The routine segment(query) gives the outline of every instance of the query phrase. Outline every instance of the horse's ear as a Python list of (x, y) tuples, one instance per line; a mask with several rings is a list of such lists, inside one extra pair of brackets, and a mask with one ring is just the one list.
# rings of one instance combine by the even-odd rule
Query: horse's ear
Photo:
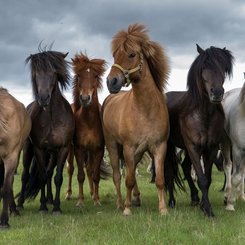
[(75, 61), (72, 57), (71, 59), (74, 64), (75, 62)]
[(204, 52), (204, 50), (197, 44), (196, 43), (198, 53), (200, 54)]
[(66, 56), (70, 53), (68, 52), (62, 55), (64, 56), (62, 57), (66, 58)]
[(226, 47), (224, 47), (223, 50), (226, 50)]

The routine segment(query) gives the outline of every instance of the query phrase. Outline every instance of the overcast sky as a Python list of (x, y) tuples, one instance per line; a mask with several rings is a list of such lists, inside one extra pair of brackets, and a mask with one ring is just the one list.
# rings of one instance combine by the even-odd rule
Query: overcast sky
[[(49, 45), (54, 41), (53, 50), (64, 52), (70, 52), (66, 59), (70, 60), (77, 52), (86, 51), (90, 58), (104, 58), (108, 63), (108, 68), (112, 63), (112, 57), (110, 51), (110, 43), (114, 34), (121, 29), (127, 29), (129, 24), (137, 22), (144, 24), (149, 30), (149, 34), (152, 40), (159, 42), (165, 49), (171, 63), (171, 71), (168, 90), (183, 90), (186, 86), (186, 75), (191, 64), (197, 55), (195, 43), (205, 49), (211, 46), (224, 47), (231, 50), (236, 59), (235, 63), (233, 80), (226, 83), (226, 89), (242, 86), (245, 61), (245, 1), (241, 0), (125, 0), (118, 1), (114, 0), (0, 0), (0, 85), (8, 89), (10, 93), (26, 104), (32, 100), (29, 66), (25, 66), (24, 60), (30, 55), (38, 52), (38, 45), (42, 41), (43, 45)], [(108, 92), (104, 81), (104, 90), (100, 96), (102, 101)], [(65, 94), (70, 101), (70, 90)]]

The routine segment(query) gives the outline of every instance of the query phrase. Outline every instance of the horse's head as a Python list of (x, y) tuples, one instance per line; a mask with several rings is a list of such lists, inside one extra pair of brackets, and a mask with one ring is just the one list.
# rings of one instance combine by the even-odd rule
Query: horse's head
[(143, 53), (134, 51), (135, 50), (128, 50), (127, 52), (119, 49), (114, 54), (114, 64), (113, 64), (110, 72), (107, 78), (107, 86), (110, 93), (115, 93), (119, 92), (123, 85), (124, 86), (128, 86), (132, 82), (137, 82), (140, 78), (142, 70), (143, 64)]
[(30, 60), (31, 66), (31, 70), (32, 82), (33, 92), (35, 99), (41, 107), (45, 107), (49, 105), (54, 89), (59, 87), (58, 82), (60, 83), (61, 88), (66, 88), (66, 86), (69, 82), (69, 75), (67, 69), (67, 64), (65, 58), (68, 53), (64, 54), (59, 52), (53, 51), (43, 51), (43, 52), (31, 55), (25, 60), (27, 64)]
[(91, 60), (86, 56), (81, 53), (76, 55), (74, 59), (72, 59), (73, 67), (73, 69), (75, 73), (73, 88), (74, 101), (76, 105), (89, 106), (92, 102), (92, 100), (93, 96), (97, 96), (97, 89), (102, 87), (102, 77), (105, 71), (105, 67), (106, 63), (104, 60), (100, 59), (91, 59)]
[(224, 49), (217, 48), (213, 47), (207, 48), (209, 49), (204, 50), (197, 44), (197, 50), (199, 55), (193, 63), (188, 76), (188, 85), (190, 89), (191, 85), (191, 80), (196, 81), (199, 92), (201, 94), (203, 93), (207, 95), (211, 103), (219, 103), (222, 101), (224, 93), (224, 89), (223, 85), (225, 81), (226, 76), (232, 76), (232, 68), (233, 58), (230, 52), (224, 48)]

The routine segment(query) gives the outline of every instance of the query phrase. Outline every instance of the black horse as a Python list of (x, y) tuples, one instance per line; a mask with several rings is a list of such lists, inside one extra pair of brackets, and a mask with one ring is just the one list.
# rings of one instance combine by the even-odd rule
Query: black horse
[[(40, 207), (40, 211), (47, 211), (47, 199), (45, 193), (45, 186), (48, 181), (49, 193), (48, 197), (53, 203), (53, 212), (60, 212), (60, 190), (63, 180), (62, 173), (74, 132), (75, 125), (72, 111), (69, 103), (63, 96), (60, 89), (66, 89), (69, 84), (70, 79), (68, 71), (68, 62), (64, 60), (67, 55), (60, 52), (48, 50), (30, 56), (26, 59), (26, 63), (30, 62), (32, 87), (35, 101), (30, 104), (27, 109), (32, 120), (32, 127), (29, 139), (25, 144), (23, 151), (23, 163), (24, 169), (22, 175), (22, 187), (18, 201), (18, 207), (23, 207), (24, 200), (27, 198), (35, 198), (41, 189)], [(53, 170), (57, 166), (54, 180), (56, 187), (56, 192), (54, 201), (51, 192), (51, 181)], [(34, 173), (38, 173), (38, 179)], [(28, 171), (32, 165), (30, 172)]]
[[(232, 75), (233, 57), (230, 51), (214, 47), (203, 50), (197, 44), (197, 50), (199, 54), (192, 64), (189, 71), (187, 81), (187, 92), (167, 92), (167, 98), (170, 121), (170, 135), (168, 143), (168, 151), (166, 159), (166, 166), (175, 166), (173, 162), (175, 151), (175, 147), (183, 148), (186, 152), (186, 156), (182, 164), (183, 171), (191, 190), (191, 195), (192, 205), (198, 205), (200, 201), (198, 195), (198, 191), (190, 175), (191, 168), (191, 164), (193, 164), (198, 180), (198, 185), (202, 193), (202, 197), (200, 206), (204, 213), (209, 217), (214, 216), (208, 196), (208, 192), (211, 181), (211, 176), (212, 166), (217, 154), (221, 138), (223, 133), (225, 116), (221, 103), (224, 92), (223, 84), (226, 77)], [(167, 178), (166, 181), (168, 185), (170, 197), (169, 206), (175, 206), (175, 200), (173, 194), (173, 183), (170, 183), (172, 178)], [(203, 171), (200, 160), (202, 156), (205, 171)]]

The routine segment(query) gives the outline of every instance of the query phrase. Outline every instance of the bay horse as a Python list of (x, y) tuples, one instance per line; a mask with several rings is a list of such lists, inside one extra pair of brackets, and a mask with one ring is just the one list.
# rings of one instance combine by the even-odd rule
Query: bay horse
[(222, 103), (226, 117), (225, 126), (226, 135), (222, 144), (222, 151), (225, 159), (224, 163), (224, 167), (226, 178), (226, 183), (224, 197), (225, 195), (226, 210), (233, 211), (235, 210), (234, 206), (237, 198), (241, 198), (245, 202), (244, 187), (245, 165), (245, 122), (245, 82), (242, 88), (233, 89), (225, 93), (224, 98)]
[(31, 120), (23, 104), (10, 95), (6, 89), (0, 87), (0, 116), (1, 114), (0, 123), (0, 188), (0, 199), (3, 199), (3, 206), (1, 215), (0, 220), (0, 229), (9, 228), (9, 216), (8, 209), (10, 209), (10, 213), (20, 215), (17, 209), (14, 201), (13, 190), (13, 184), (15, 171), (18, 165), (19, 155), (22, 148), (25, 140), (28, 136), (30, 132), (31, 128)]
[[(167, 97), (167, 103), (170, 121), (170, 135), (168, 143), (168, 148), (167, 161), (171, 161), (172, 157), (171, 154), (174, 154), (173, 147), (177, 147), (186, 150), (186, 155), (182, 164), (182, 168), (191, 190), (191, 205), (198, 205), (200, 201), (201, 210), (209, 217), (213, 217), (214, 215), (208, 196), (208, 192), (211, 181), (211, 176), (212, 166), (217, 154), (224, 130), (225, 115), (221, 103), (224, 92), (223, 84), (226, 77), (232, 75), (233, 57), (230, 51), (225, 48), (222, 49), (212, 46), (204, 51), (198, 44), (197, 47), (198, 55), (192, 64), (188, 73), (187, 82), (187, 91), (174, 91), (166, 93)], [(191, 169), (191, 164), (193, 165), (197, 175), (198, 181), (198, 185), (202, 193), (201, 203), (198, 195), (198, 191), (190, 175)], [(175, 200), (172, 193), (170, 196), (170, 205), (175, 206)], [(201, 156), (204, 164), (204, 171), (201, 165)]]
[[(103, 163), (104, 150), (105, 146), (102, 126), (101, 117), (101, 106), (98, 99), (98, 90), (102, 88), (102, 76), (104, 75), (106, 63), (105, 60), (99, 59), (89, 59), (86, 55), (81, 52), (80, 54), (76, 54), (72, 60), (73, 70), (75, 74), (73, 84), (73, 98), (74, 102), (72, 105), (75, 121), (75, 129), (73, 142), (74, 152), (78, 169), (78, 173), (77, 177), (79, 185), (79, 192), (77, 206), (83, 207), (84, 203), (84, 197), (83, 186), (85, 178), (84, 167), (85, 165), (90, 188), (90, 193), (95, 204), (100, 204), (99, 195), (99, 187), (101, 163)], [(73, 163), (73, 149), (71, 149), (70, 156), (67, 161), (69, 178), (66, 199), (70, 199), (72, 191), (71, 186), (71, 178), (74, 170)]]
[[(167, 141), (169, 133), (169, 121), (167, 108), (163, 91), (165, 87), (168, 76), (169, 70), (168, 60), (162, 47), (157, 43), (150, 39), (144, 25), (136, 23), (128, 26), (128, 30), (119, 31), (114, 37), (112, 41), (112, 52), (114, 59), (114, 63), (107, 78), (107, 87), (111, 94), (105, 100), (102, 106), (102, 118), (105, 141), (113, 171), (113, 180), (116, 188), (117, 196), (117, 208), (122, 208), (122, 198), (120, 186), (121, 178), (119, 164), (119, 160), (123, 158), (125, 162), (126, 170), (126, 175), (125, 182), (127, 191), (125, 204), (124, 215), (131, 215), (132, 191), (137, 205), (140, 205), (140, 194), (135, 176), (135, 171), (137, 164), (141, 159), (144, 152), (148, 151), (155, 161), (156, 177), (155, 181), (158, 192), (159, 202), (159, 212), (164, 215), (167, 211), (164, 198), (164, 163), (167, 147)], [(120, 91), (122, 87), (131, 84), (132, 88), (128, 91)]]
[[(18, 201), (18, 206), (22, 207), (25, 199), (30, 198), (35, 198), (41, 189), (40, 204), (40, 211), (44, 212), (48, 212), (47, 203), (47, 199), (45, 193), (45, 187), (47, 183), (51, 184), (51, 180), (55, 166), (56, 168), (56, 174), (54, 180), (56, 188), (56, 192), (54, 201), (52, 196), (50, 197), (53, 202), (53, 208), (52, 212), (57, 214), (61, 212), (60, 205), (60, 191), (63, 180), (62, 172), (73, 136), (75, 125), (72, 110), (69, 103), (63, 96), (61, 90), (66, 89), (69, 84), (69, 80), (68, 63), (65, 59), (68, 53), (65, 54), (60, 52), (48, 50), (40, 50), (41, 52), (30, 56), (26, 59), (26, 63), (30, 63), (32, 88), (35, 100), (27, 108), (32, 121), (32, 128), (30, 134), (30, 140), (26, 142), (23, 152), (23, 162), (22, 187)], [(30, 166), (32, 166), (30, 173), (29, 170)]]

